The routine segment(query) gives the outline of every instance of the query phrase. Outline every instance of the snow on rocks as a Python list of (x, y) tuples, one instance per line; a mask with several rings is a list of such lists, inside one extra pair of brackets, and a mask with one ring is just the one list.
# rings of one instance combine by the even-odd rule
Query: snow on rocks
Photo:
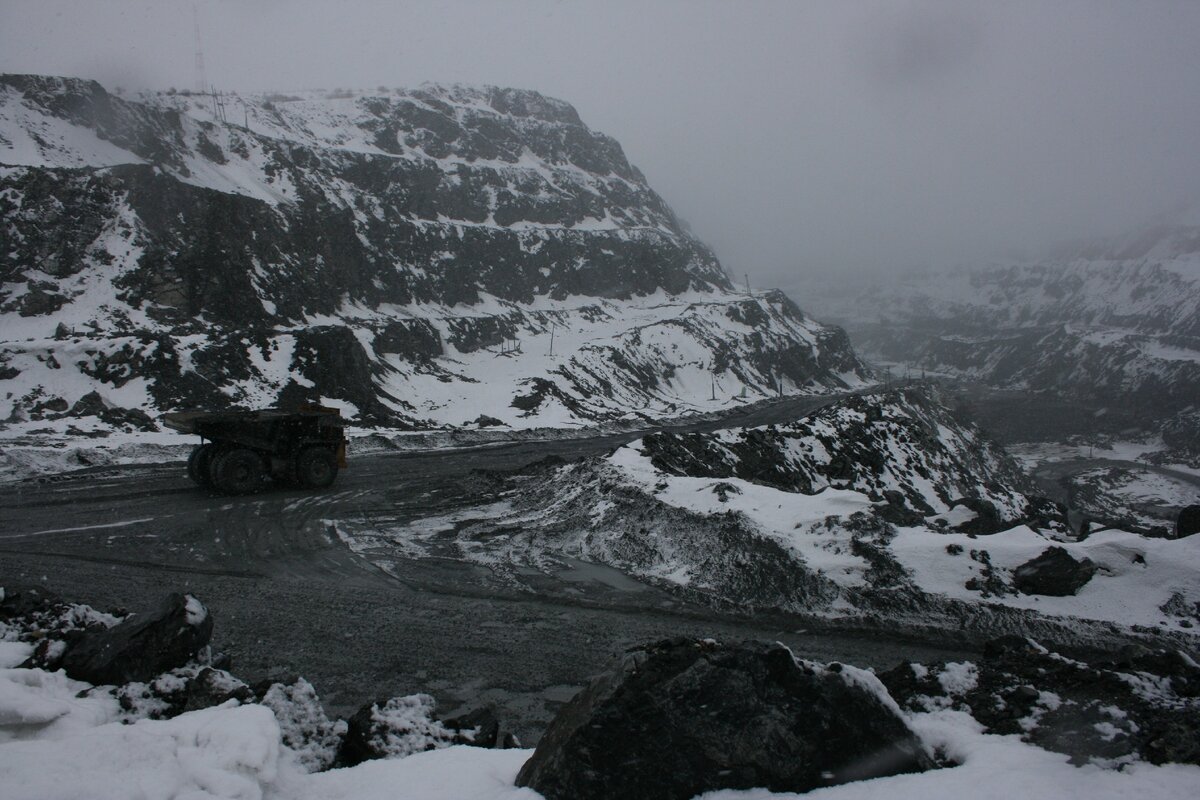
[(74, 800), (83, 796), (97, 800), (123, 800), (140, 793), (153, 797), (237, 798), (244, 800), (259, 798), (280, 776), (282, 750), (277, 723), (269, 709), (259, 706), (199, 710), (167, 721), (143, 720), (130, 725), (110, 723), (84, 728), (55, 739), (40, 738), (0, 743), (0, 783), (8, 800)]
[[(457, 745), (508, 748), (516, 744), (488, 709), (479, 709), (453, 719), (436, 720), (432, 698), (421, 694), (368, 705), (371, 722), (357, 751), (345, 721), (328, 719), (311, 684), (304, 680), (253, 689), (228, 672), (204, 662), (208, 655), (140, 681), (102, 687), (71, 678), (65, 672), (16, 666), (30, 660), (35, 653), (32, 641), (54, 641), (75, 648), (92, 632), (118, 633), (114, 641), (147, 641), (121, 629), (137, 621), (144, 632), (150, 615), (106, 616), (87, 607), (70, 605), (40, 590), (17, 589), (0, 593), (0, 616), (4, 640), (0, 642), (0, 781), (6, 798), (128, 797), (131, 785), (154, 797), (258, 798), (307, 796), (306, 774), (331, 769), (350, 740), (351, 764), (370, 758), (396, 759), (436, 747)], [(173, 629), (211, 629), (212, 618), (196, 597), (173, 594), (163, 605)], [(56, 758), (72, 761), (49, 776), (43, 774)], [(153, 651), (141, 663), (155, 659)]]
[(309, 772), (317, 772), (331, 768), (334, 764), (347, 729), (347, 723), (341, 720), (329, 721), (312, 684), (300, 677), (295, 682), (289, 685), (278, 683), (272, 684), (262, 697), (260, 703), (271, 709), (279, 725), (283, 743), (292, 751), (303, 768)]
[[(1169, 727), (1172, 719), (1194, 719), (1196, 663), (1178, 653), (1132, 649), (1086, 662), (1061, 656), (1025, 639), (999, 642), (979, 664), (903, 665), (897, 669), (908, 676), (898, 689), (890, 672), (879, 677), (850, 666), (799, 661), (779, 645), (759, 645), (737, 663), (776, 667), (744, 673), (750, 683), (725, 686), (720, 678), (743, 673), (696, 668), (701, 660), (712, 668), (733, 650), (708, 639), (687, 644), (701, 654), (681, 674), (695, 674), (701, 685), (720, 689), (714, 700), (727, 707), (748, 685), (766, 687), (798, 673), (814, 684), (852, 694), (875, 710), (921, 752), (935, 753), (941, 769), (822, 787), (820, 797), (890, 799), (941, 796), (1057, 798), (1081, 793), (1094, 800), (1123, 797), (1190, 798), (1200, 777), (1200, 767), (1155, 761), (1188, 760), (1195, 726)], [(28, 653), (28, 642), (0, 641), (0, 782), (5, 800), (62, 800), (126, 798), (136, 791), (150, 797), (256, 800), (537, 800), (542, 794), (513, 785), (534, 751), (489, 749), (458, 745), (321, 772), (341, 730), (327, 719), (307, 682), (271, 686), (261, 704), (233, 697), (216, 707), (184, 711), (169, 719), (132, 719), (112, 694), (53, 671), (4, 667)], [(730, 723), (730, 715), (707, 716), (676, 691), (681, 719), (703, 736), (711, 721)], [(705, 793), (705, 800), (772, 800), (790, 797), (763, 788)], [(747, 740), (746, 753), (766, 753), (760, 728), (744, 727), (730, 734)], [(1081, 767), (1078, 747), (1065, 756), (1063, 730), (1096, 746)], [(665, 734), (649, 744), (672, 758), (697, 756), (696, 750), (671, 751), (674, 740)], [(476, 731), (477, 742), (489, 726), (478, 715), (470, 723), (447, 721), (444, 727)], [(827, 710), (848, 720), (857, 745), (858, 720), (840, 699)], [(812, 704), (805, 701), (798, 723), (813, 723)], [(649, 670), (642, 659), (641, 681), (671, 672)], [(846, 773), (817, 776), (825, 784)], [(770, 724), (787, 726), (788, 719), (772, 717)], [(761, 708), (773, 714), (775, 702)]]
[(880, 513), (893, 522), (910, 524), (929, 517), (929, 522), (972, 533), (992, 533), (1023, 522), (1049, 527), (1061, 524), (1061, 513), (1048, 502), (1035, 500), (1031, 482), (1014, 460), (972, 425), (954, 418), (930, 389), (912, 388), (883, 393), (855, 395), (785, 425), (721, 431), (711, 434), (655, 433), (642, 439), (641, 451), (664, 473), (697, 477), (734, 477), (788, 491), (811, 494), (828, 487), (858, 491), (885, 505)]
[(1076, 398), (1108, 412), (1088, 426), (1126, 432), (1132, 425), (1170, 437), (1175, 460), (1193, 460), (1197, 453), (1196, 398), (1200, 380), (1200, 238), (1194, 208), (1189, 213), (1113, 239), (1090, 242), (1051, 260), (1002, 263), (899, 276), (893, 281), (874, 280), (863, 294), (845, 293), (835, 317), (855, 321), (856, 344), (890, 361), (904, 361), (922, 370), (965, 377), (1005, 388), (1041, 390), (1057, 396)]
[(1138, 760), (1200, 764), (1200, 734), (1193, 723), (1200, 711), (1200, 668), (1182, 652), (1133, 646), (1106, 656), (1089, 656), (1087, 661), (1063, 656), (1021, 636), (1008, 636), (989, 642), (979, 663), (901, 665), (879, 676), (893, 697), (908, 709), (926, 711), (949, 708), (966, 709), (989, 733), (1015, 734), (1041, 747), (1068, 755), (1073, 763), (1126, 764)]
[(459, 730), (434, 717), (436, 704), (432, 696), (425, 694), (408, 695), (366, 705), (350, 718), (339, 754), (339, 763), (350, 766), (372, 759), (404, 757), (412, 754), (459, 744), (475, 744), (475, 729)]

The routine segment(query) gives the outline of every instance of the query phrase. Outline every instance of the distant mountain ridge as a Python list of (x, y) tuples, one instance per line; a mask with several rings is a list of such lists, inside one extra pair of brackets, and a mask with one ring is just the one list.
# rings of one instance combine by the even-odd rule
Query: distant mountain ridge
[(1125, 236), (1070, 248), (1058, 254), (1059, 260), (991, 265), (884, 281), (842, 303), (835, 317), (854, 330), (857, 344), (883, 359), (905, 362), (922, 369), (965, 376), (1004, 387), (1051, 391), (1131, 412), (1150, 428), (1197, 405), (1200, 394), (1200, 217), (1193, 213)]
[(818, 390), (862, 384), (867, 374), (840, 330), (811, 321), (784, 295), (737, 293), (709, 248), (689, 235), (612, 138), (586, 128), (571, 105), (527, 90), (428, 85), (411, 90), (236, 96), (155, 93), (124, 100), (91, 81), (40, 76), (0, 75), (0, 210), (3, 214), (0, 387), (12, 395), (0, 407), (0, 418), (46, 420), (70, 414), (83, 396), (96, 391), (105, 404), (151, 412), (185, 406), (259, 405), (301, 399), (338, 403), (364, 421), (400, 426), (459, 425), (481, 416), (522, 427), (707, 410), (784, 391)]

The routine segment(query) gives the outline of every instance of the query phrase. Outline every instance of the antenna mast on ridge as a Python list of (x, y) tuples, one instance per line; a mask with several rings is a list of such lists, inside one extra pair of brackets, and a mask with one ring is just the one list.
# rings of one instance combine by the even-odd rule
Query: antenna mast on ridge
[(196, 45), (195, 58), (195, 65), (197, 84), (196, 90), (200, 93), (204, 93), (208, 92), (205, 70), (197, 8), (195, 2), (192, 5), (192, 12)]

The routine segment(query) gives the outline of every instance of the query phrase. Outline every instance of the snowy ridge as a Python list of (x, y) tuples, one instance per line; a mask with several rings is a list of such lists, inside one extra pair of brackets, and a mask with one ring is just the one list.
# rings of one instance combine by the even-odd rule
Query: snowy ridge
[(673, 474), (717, 478), (737, 477), (789, 491), (815, 494), (829, 487), (861, 491), (874, 501), (890, 503), (896, 513), (919, 519), (928, 517), (964, 531), (988, 533), (1036, 517), (1056, 517), (1055, 509), (1030, 497), (1034, 488), (1017, 463), (972, 424), (958, 421), (923, 388), (908, 388), (885, 393), (859, 395), (831, 405), (795, 422), (763, 428), (726, 430), (703, 436), (668, 433), (651, 434), (642, 441), (642, 450), (657, 468)]
[(840, 330), (813, 322), (781, 294), (739, 295), (708, 248), (688, 235), (611, 138), (586, 128), (570, 105), (529, 91), (430, 85), (418, 89), (226, 97), (165, 93), (122, 99), (91, 82), (35, 76), (0, 78), (0, 204), (6, 233), (0, 281), (0, 418), (31, 429), (86, 430), (97, 406), (153, 413), (181, 407), (257, 406), (308, 400), (339, 405), (363, 423), (415, 427), (462, 425), (484, 416), (514, 427), (572, 424), (716, 409), (777, 393), (858, 387), (868, 377)]

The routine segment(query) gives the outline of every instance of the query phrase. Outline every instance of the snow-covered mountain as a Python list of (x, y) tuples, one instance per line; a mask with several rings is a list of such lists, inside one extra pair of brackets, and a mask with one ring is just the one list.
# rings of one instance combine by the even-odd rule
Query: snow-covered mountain
[(885, 359), (906, 362), (923, 369), (966, 376), (1004, 387), (1052, 391), (1094, 402), (1156, 427), (1169, 417), (1196, 405), (1200, 392), (1200, 214), (1193, 211), (1132, 235), (1069, 249), (1037, 262), (998, 264), (944, 273), (905, 276), (877, 283), (868, 290), (844, 299), (834, 316), (853, 329), (857, 345)]
[(155, 93), (124, 99), (82, 80), (13, 75), (0, 77), (0, 259), (0, 419), (50, 421), (94, 416), (96, 406), (152, 412), (187, 406), (254, 406), (304, 399), (339, 404), (363, 422), (404, 426), (461, 425), (486, 415), (518, 428), (715, 409), (777, 393), (861, 384), (866, 374), (841, 330), (813, 322), (780, 292), (749, 295), (735, 291), (713, 254), (686, 231), (612, 138), (588, 129), (570, 105), (527, 90), (427, 85), (415, 90), (226, 96)]

